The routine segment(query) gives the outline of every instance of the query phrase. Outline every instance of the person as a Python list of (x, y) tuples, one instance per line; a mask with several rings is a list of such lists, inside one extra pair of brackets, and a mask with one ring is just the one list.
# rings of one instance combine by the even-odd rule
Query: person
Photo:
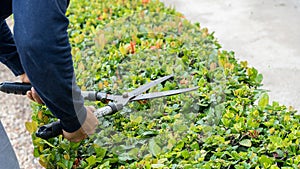
[(10, 143), (9, 139), (3, 126), (1, 120), (0, 121), (0, 146), (1, 144), (0, 153), (0, 168), (9, 169), (20, 169), (17, 157), (16, 156), (13, 148)]
[[(69, 43), (67, 30), (69, 22), (65, 14), (69, 3), (68, 0), (0, 0), (0, 61), (8, 67), (12, 71), (15, 76), (19, 76), (23, 82), (30, 82), (33, 87), (27, 94), (29, 98), (39, 103), (45, 104), (54, 115), (60, 120), (63, 130), (63, 136), (70, 141), (74, 142), (78, 142), (84, 139), (89, 135), (94, 133), (98, 124), (98, 120), (93, 113), (93, 108), (85, 107), (83, 99), (80, 89), (76, 83), (71, 52), (71, 47)], [(11, 32), (6, 22), (6, 18), (13, 14), (14, 18), (14, 33)]]

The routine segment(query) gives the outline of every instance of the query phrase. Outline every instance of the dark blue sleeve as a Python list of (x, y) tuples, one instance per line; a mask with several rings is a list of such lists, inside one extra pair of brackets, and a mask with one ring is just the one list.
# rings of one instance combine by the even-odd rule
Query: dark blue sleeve
[(0, 61), (4, 64), (17, 76), (23, 74), (24, 72), (23, 68), (20, 61), (19, 57), (14, 40), (11, 32), (4, 19), (1, 21), (0, 22)]
[(67, 0), (28, 0), (24, 1), (20, 0), (15, 0), (13, 3), (13, 9), (15, 22), (14, 27), (14, 37), (23, 68), (28, 76), (32, 85), (45, 103), (45, 104), (54, 115), (61, 120), (61, 123), (64, 130), (68, 132), (73, 132), (79, 129), (86, 118), (86, 111), (80, 89), (76, 83), (70, 45), (68, 39), (68, 35), (67, 31), (69, 22), (65, 14), (67, 6)]

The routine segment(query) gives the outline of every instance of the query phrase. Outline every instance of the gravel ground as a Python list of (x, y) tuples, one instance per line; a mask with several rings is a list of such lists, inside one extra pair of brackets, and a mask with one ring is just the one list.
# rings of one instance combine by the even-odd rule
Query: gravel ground
[[(10, 139), (16, 154), (19, 161), (20, 167), (26, 169), (34, 169), (43, 168), (39, 164), (37, 160), (33, 156), (33, 147), (30, 134), (26, 130), (24, 125), (26, 121), (31, 121), (31, 113), (30, 104), (26, 97), (22, 96), (8, 95), (9, 94), (0, 93), (0, 113), (1, 111), (0, 117), (3, 124)], [(13, 74), (5, 67), (1, 63), (0, 68), (0, 81), (17, 81)]]
[[(26, 121), (31, 121), (31, 114), (30, 103), (28, 99), (24, 96), (9, 95), (1, 92), (0, 95), (0, 118), (10, 139), (20, 164), (20, 168), (25, 169), (36, 169), (43, 168), (39, 164), (38, 160), (33, 157), (33, 147), (30, 134), (26, 131), (25, 124)], [(2, 64), (0, 64), (0, 82), (7, 81), (20, 81), (12, 74), (9, 69)], [(11, 20), (7, 21), (11, 24)]]

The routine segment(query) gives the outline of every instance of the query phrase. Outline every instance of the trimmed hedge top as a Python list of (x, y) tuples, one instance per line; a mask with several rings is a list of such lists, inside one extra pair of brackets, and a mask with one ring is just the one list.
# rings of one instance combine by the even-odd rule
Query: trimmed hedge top
[[(182, 15), (173, 9), (167, 8), (157, 0), (93, 0), (89, 1), (79, 0), (73, 0), (67, 14), (70, 21), (70, 27), (69, 32), (78, 84), (84, 90), (97, 90), (117, 94), (132, 90), (149, 81), (165, 75), (174, 74), (175, 78), (150, 90), (151, 92), (198, 86), (199, 91), (146, 101), (132, 102), (123, 110), (111, 116), (99, 118), (100, 124), (97, 133), (88, 139), (78, 143), (71, 143), (61, 137), (54, 138), (47, 141), (36, 137), (34, 133), (39, 126), (56, 120), (46, 107), (38, 105), (33, 105), (33, 121), (25, 124), (32, 136), (34, 145), (34, 155), (39, 158), (41, 165), (48, 168), (171, 168), (300, 168), (300, 150), (299, 146), (300, 136), (299, 123), (300, 117), (293, 108), (288, 108), (276, 102), (270, 103), (268, 95), (264, 90), (260, 89), (262, 77), (255, 68), (248, 67), (247, 62), (238, 62), (233, 52), (222, 51), (220, 45), (211, 33), (205, 28), (201, 28), (199, 23), (193, 24), (186, 20)], [(88, 103), (100, 108), (106, 104), (98, 102)]]

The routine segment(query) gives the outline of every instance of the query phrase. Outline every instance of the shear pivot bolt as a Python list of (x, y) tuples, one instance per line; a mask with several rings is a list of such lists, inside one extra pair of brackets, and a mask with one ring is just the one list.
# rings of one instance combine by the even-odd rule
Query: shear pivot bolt
[(125, 93), (121, 96), (124, 98), (128, 98), (129, 97), (128, 93)]

